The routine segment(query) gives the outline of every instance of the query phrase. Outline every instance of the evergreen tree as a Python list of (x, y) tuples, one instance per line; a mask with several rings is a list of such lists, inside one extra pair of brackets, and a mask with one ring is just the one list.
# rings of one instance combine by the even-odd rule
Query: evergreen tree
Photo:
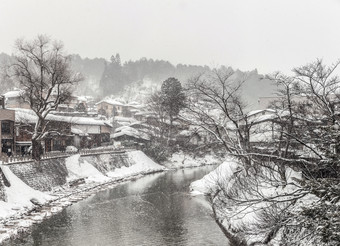
[(121, 66), (121, 61), (119, 53), (117, 53), (115, 58), (116, 62), (117, 65)]
[(128, 80), (128, 78), (124, 72), (121, 63), (119, 54), (117, 52), (116, 56), (112, 55), (110, 60), (111, 62), (105, 66), (105, 67), (100, 83), (100, 87), (102, 92), (102, 96), (106, 96), (108, 95), (115, 94), (121, 91)]
[(173, 122), (176, 118), (178, 115), (180, 111), (185, 105), (185, 95), (181, 84), (180, 81), (175, 78), (171, 77), (166, 80), (162, 83), (161, 90), (161, 105), (163, 109), (166, 113), (169, 118), (170, 122), (169, 135), (169, 139), (171, 139), (173, 126)]
[(162, 105), (164, 109), (168, 114), (170, 121), (173, 121), (175, 117), (179, 114), (180, 110), (185, 106), (185, 95), (181, 84), (180, 81), (175, 78), (171, 77), (166, 80), (162, 83), (161, 89)]

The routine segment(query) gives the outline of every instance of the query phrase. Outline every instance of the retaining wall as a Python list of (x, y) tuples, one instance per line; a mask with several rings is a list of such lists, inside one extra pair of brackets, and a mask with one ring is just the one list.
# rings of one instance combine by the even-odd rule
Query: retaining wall
[(128, 167), (131, 166), (131, 162), (126, 153), (114, 153), (110, 154), (104, 154), (88, 156), (81, 156), (79, 160), (81, 162), (86, 161), (93, 165), (96, 168), (105, 175), (107, 172), (114, 171), (116, 167), (117, 168), (124, 166)]
[(5, 190), (4, 191), (5, 186), (9, 186), (10, 185), (3, 173), (0, 167), (0, 201), (6, 201), (6, 197)]
[(12, 172), (18, 177), (25, 183), (29, 186), (35, 189), (42, 191), (50, 191), (55, 187), (60, 186), (66, 184), (66, 180), (68, 173), (65, 163), (65, 158), (54, 159), (44, 160), (40, 162), (31, 162), (15, 164), (10, 164), (9, 166)]
[[(49, 191), (56, 187), (64, 185), (67, 183), (68, 170), (67, 169), (65, 163), (66, 158), (57, 158), (53, 159), (41, 160), (40, 163), (31, 161), (29, 162), (15, 163), (7, 164), (12, 172), (30, 187), (42, 191)], [(108, 171), (114, 171), (115, 168), (125, 166), (131, 166), (128, 156), (125, 152), (120, 152), (116, 153), (111, 153), (87, 155), (81, 156), (79, 159), (80, 164), (86, 161), (91, 164), (105, 175)], [(0, 201), (5, 199), (4, 187), (5, 183), (0, 167)]]

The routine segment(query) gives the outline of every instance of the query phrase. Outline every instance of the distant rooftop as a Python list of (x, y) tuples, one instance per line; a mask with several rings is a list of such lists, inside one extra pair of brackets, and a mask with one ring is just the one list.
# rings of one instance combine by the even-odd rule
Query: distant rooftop
[(5, 95), (5, 98), (12, 98), (19, 97), (25, 92), (22, 90), (12, 90), (14, 91), (9, 91), (3, 94), (4, 97)]
[(100, 101), (95, 104), (96, 105), (97, 105), (104, 102), (112, 105), (123, 106), (125, 105), (123, 103), (113, 99), (104, 99)]
[[(46, 120), (63, 122), (67, 122), (76, 125), (97, 125), (104, 126), (104, 125), (112, 127), (112, 126), (109, 122), (89, 117), (67, 116), (63, 116), (51, 114), (49, 114), (46, 118)], [(16, 111), (15, 117), (17, 122), (22, 122), (34, 124), (37, 120), (37, 117), (35, 113), (31, 110), (30, 109), (14, 108), (16, 109), (11, 109)]]

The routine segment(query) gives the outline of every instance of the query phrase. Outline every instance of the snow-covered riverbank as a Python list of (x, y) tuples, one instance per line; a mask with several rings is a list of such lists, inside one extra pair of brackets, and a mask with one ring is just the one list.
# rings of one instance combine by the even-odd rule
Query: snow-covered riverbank
[[(157, 164), (140, 151), (132, 151), (126, 153), (132, 166), (116, 168), (112, 171), (104, 173), (95, 168), (92, 164), (86, 161), (79, 161), (79, 155), (72, 156), (66, 159), (66, 165), (68, 172), (67, 180), (68, 184), (54, 189), (50, 192), (41, 192), (30, 187), (17, 177), (7, 165), (1, 165), (2, 171), (10, 186), (4, 188), (6, 200), (0, 202), (0, 243), (8, 239), (17, 237), (28, 230), (33, 224), (38, 223), (56, 213), (60, 212), (63, 208), (87, 197), (101, 190), (110, 188), (120, 182), (137, 178), (142, 175), (166, 170), (166, 168)], [(72, 187), (69, 185), (78, 181), (82, 182), (78, 185)]]
[(221, 158), (220, 158), (215, 155), (211, 154), (207, 154), (203, 156), (194, 156), (196, 155), (186, 153), (181, 151), (182, 152), (177, 152), (173, 154), (172, 155), (164, 164), (167, 168), (172, 169), (185, 168), (202, 166), (207, 165), (214, 165), (219, 164), (222, 162)]
[[(299, 188), (298, 180), (301, 180), (301, 173), (288, 168), (286, 172), (287, 183), (283, 185), (272, 184), (267, 182), (265, 178), (259, 177), (255, 182), (244, 173), (241, 165), (234, 158), (227, 158), (221, 165), (201, 179), (191, 183), (190, 188), (192, 196), (203, 195), (208, 195), (213, 200), (214, 212), (220, 225), (222, 225), (232, 239), (236, 239), (239, 243), (243, 242), (243, 245), (280, 245), (283, 240), (281, 229), (283, 228), (277, 227), (275, 232), (271, 234), (271, 228), (261, 228), (261, 221), (266, 220), (278, 211), (282, 211), (286, 212), (299, 210), (304, 206), (310, 206), (315, 201), (315, 197), (311, 195), (307, 195), (298, 201), (292, 206), (288, 207), (285, 201), (293, 198)], [(249, 182), (249, 190), (243, 190), (239, 188), (248, 186), (239, 186), (239, 182)], [(306, 242), (300, 241), (300, 245), (310, 245), (306, 239)], [(265, 197), (272, 197), (273, 201), (266, 200)], [(278, 209), (272, 211), (272, 214), (268, 213), (269, 209)]]

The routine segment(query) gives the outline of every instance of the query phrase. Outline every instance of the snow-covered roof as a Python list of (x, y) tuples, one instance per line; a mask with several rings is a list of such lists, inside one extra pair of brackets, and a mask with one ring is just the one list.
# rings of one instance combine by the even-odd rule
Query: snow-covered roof
[(114, 117), (114, 121), (121, 122), (127, 122), (132, 123), (137, 122), (137, 120), (133, 118), (130, 117), (116, 116)]
[(72, 127), (71, 128), (71, 133), (81, 136), (88, 136), (88, 134), (83, 132), (82, 130)]
[(143, 111), (139, 112), (135, 114), (136, 116), (139, 115), (145, 115), (146, 116), (153, 115), (156, 113), (149, 111)]
[(256, 123), (256, 124), (272, 120), (279, 118), (280, 118), (284, 117), (289, 116), (289, 111), (284, 110), (276, 111), (272, 110), (274, 111), (267, 111), (272, 113), (262, 115), (258, 115), (260, 116), (254, 118), (251, 123)]
[(150, 125), (144, 123), (140, 121), (139, 121), (132, 123), (128, 126), (133, 127), (141, 126), (145, 128), (150, 128)]
[(115, 132), (119, 132), (127, 128), (128, 127), (130, 126), (122, 126), (117, 128), (116, 127)]
[(139, 139), (148, 140), (150, 140), (150, 138), (148, 135), (133, 128), (128, 126), (123, 126), (116, 129), (115, 133), (111, 134), (110, 136), (111, 138), (115, 138), (126, 135), (132, 137)]
[(135, 101), (131, 101), (133, 102), (130, 102), (126, 105), (133, 106), (138, 106), (141, 104)]
[(77, 100), (79, 101), (86, 102), (87, 100), (88, 99), (84, 96), (77, 96)]
[(256, 110), (250, 111), (247, 115), (248, 117), (261, 113), (275, 113), (276, 111), (272, 109), (263, 109), (261, 110)]
[[(112, 125), (108, 122), (89, 117), (65, 116), (49, 114), (48, 116), (47, 114), (46, 120), (53, 121), (65, 122), (70, 123), (74, 125), (92, 125), (107, 126), (112, 127)], [(29, 109), (15, 108), (15, 119), (16, 122), (34, 123), (36, 122), (38, 118), (35, 113), (31, 110)]]
[(131, 102), (125, 105), (128, 106), (133, 107), (138, 109), (144, 107), (143, 105), (137, 102), (133, 101), (134, 102)]
[(105, 103), (107, 103), (113, 105), (119, 106), (123, 106), (126, 104), (123, 104), (123, 103), (113, 99), (104, 99), (100, 101), (95, 104), (96, 105), (97, 105), (104, 102)]
[(272, 132), (268, 131), (264, 131), (266, 132), (258, 133), (250, 134), (250, 138), (249, 141), (252, 142), (271, 142), (275, 140), (273, 140), (273, 136)]
[[(250, 112), (252, 117), (249, 119), (248, 120), (248, 124), (252, 124), (253, 125), (262, 123), (275, 120), (276, 119), (289, 116), (289, 112), (285, 110), (281, 110), (277, 111), (270, 109), (266, 109), (264, 110), (258, 110), (252, 111)], [(226, 127), (231, 130), (236, 130), (236, 127), (234, 123), (230, 121), (229, 121), (225, 123)], [(238, 122), (240, 125), (245, 124), (245, 121), (242, 119)], [(262, 112), (267, 112), (267, 114), (259, 114)]]
[(12, 98), (19, 97), (25, 92), (22, 90), (12, 90), (14, 91), (9, 91), (2, 95), (6, 97), (4, 98)]

